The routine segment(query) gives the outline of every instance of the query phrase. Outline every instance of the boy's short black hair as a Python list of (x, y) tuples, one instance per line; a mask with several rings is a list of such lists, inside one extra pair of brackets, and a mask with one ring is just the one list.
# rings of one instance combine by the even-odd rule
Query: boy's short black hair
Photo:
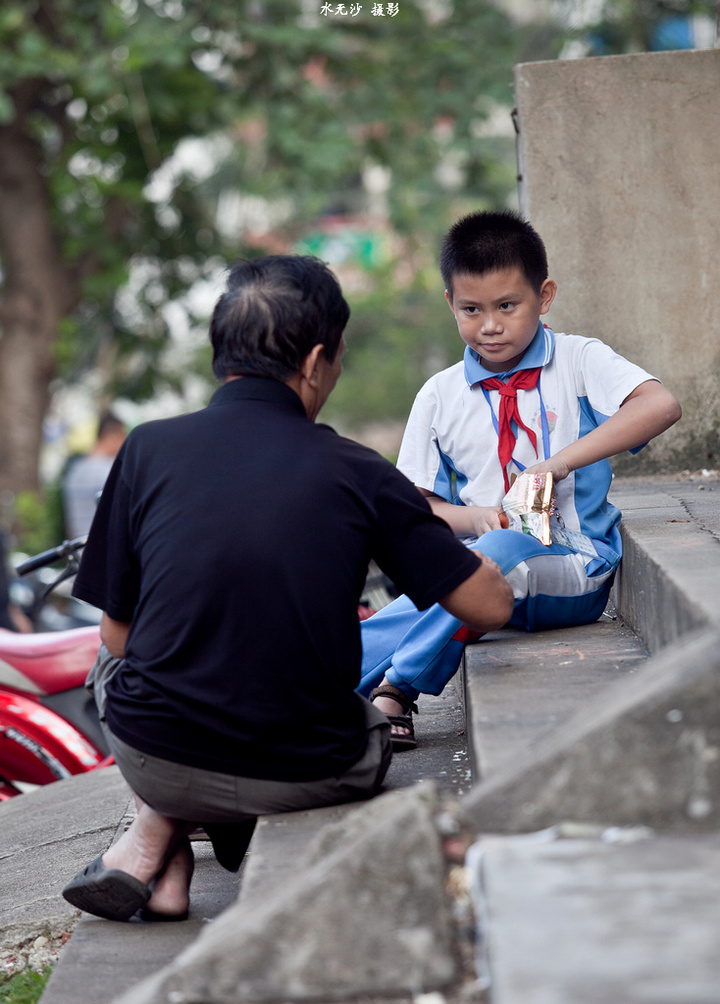
[(335, 277), (325, 264), (312, 256), (275, 255), (236, 263), (231, 266), (226, 291), (216, 303), (210, 326), (210, 338), (213, 349), (213, 372), (221, 380), (231, 376), (264, 376), (284, 382), (300, 370), (303, 360), (316, 344), (323, 344), (326, 361), (332, 362), (335, 358), (350, 311)]
[(440, 269), (448, 294), (452, 300), (452, 281), (454, 276), (462, 274), (477, 275), (508, 268), (519, 267), (534, 290), (539, 293), (542, 284), (548, 276), (548, 268), (546, 251), (543, 241), (531, 225), (518, 214), (511, 210), (472, 213), (462, 218), (451, 227), (443, 241), (440, 253)]

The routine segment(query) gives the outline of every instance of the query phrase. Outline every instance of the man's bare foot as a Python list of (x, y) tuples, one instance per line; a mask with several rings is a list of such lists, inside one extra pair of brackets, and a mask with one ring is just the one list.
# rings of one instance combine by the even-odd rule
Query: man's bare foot
[(194, 868), (194, 857), (189, 838), (184, 837), (165, 867), (153, 884), (151, 897), (146, 908), (156, 915), (174, 917), (185, 915), (189, 907), (189, 890)]
[(189, 824), (162, 816), (145, 804), (141, 804), (137, 815), (130, 826), (115, 844), (102, 855), (102, 863), (106, 869), (119, 869), (148, 885), (162, 870), (177, 844), (187, 833)]

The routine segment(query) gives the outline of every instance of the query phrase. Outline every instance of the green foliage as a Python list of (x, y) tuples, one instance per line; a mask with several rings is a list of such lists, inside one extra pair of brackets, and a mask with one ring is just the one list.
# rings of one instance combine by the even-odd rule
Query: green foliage
[(40, 999), (46, 984), (52, 971), (52, 967), (48, 966), (38, 972), (32, 969), (26, 969), (21, 972), (11, 976), (0, 976), (0, 1004), (34, 1004)]
[[(437, 167), (453, 153), (461, 163), (460, 188), (470, 195), (508, 197), (510, 188), (488, 193), (484, 183), (497, 154), (478, 128), (493, 102), (511, 103), (511, 69), (513, 61), (525, 53), (528, 36), (491, 4), (470, 0), (456, 0), (437, 24), (429, 23), (422, 3), (405, 1), (397, 18), (320, 18), (314, 26), (287, 34), (286, 12), (268, 4), (265, 22), (247, 26), (255, 55), (247, 69), (246, 88), (262, 100), (267, 130), (254, 172), (237, 160), (234, 182), (241, 191), (292, 192), (301, 220), (306, 200), (322, 189), (326, 205), (348, 206), (348, 192), (357, 191), (359, 176), (368, 162), (393, 169), (388, 204), (392, 226), (400, 233), (414, 233), (454, 194), (437, 181)], [(535, 53), (535, 58), (551, 55), (546, 48)]]
[[(0, 159), (5, 139), (19, 131), (36, 152), (38, 178), (75, 302), (59, 327), (55, 356), (61, 380), (77, 382), (102, 363), (106, 393), (142, 399), (182, 383), (183, 373), (170, 354), (166, 305), (183, 303), (189, 329), (204, 333), (207, 317), (184, 297), (193, 284), (207, 282), (223, 262), (246, 254), (301, 248), (323, 217), (360, 215), (369, 203), (361, 181), (369, 168), (386, 170), (388, 186), (380, 199), (390, 232), (401, 237), (416, 274), (393, 282), (402, 258), (368, 275), (364, 295), (354, 294), (346, 371), (331, 408), (346, 423), (403, 415), (430, 366), (454, 360), (454, 331), (431, 265), (414, 261), (417, 247), (432, 255), (442, 232), (460, 211), (507, 204), (514, 195), (513, 139), (488, 133), (483, 124), (498, 107), (510, 114), (513, 63), (558, 56), (568, 33), (549, 21), (520, 27), (489, 0), (401, 0), (397, 17), (373, 17), (367, 3), (358, 17), (322, 16), (320, 7), (294, 0), (105, 0), (4, 0), (0, 9)], [(656, 25), (675, 14), (716, 14), (716, 0), (604, 0), (595, 22), (575, 30), (596, 53), (648, 49)], [(233, 229), (224, 218), (228, 192), (256, 202), (266, 218), (255, 224), (242, 217)], [(201, 168), (178, 156), (191, 138), (203, 138), (211, 163)], [(577, 10), (576, 0), (559, 0), (554, 9)], [(208, 370), (206, 351), (198, 365)]]
[[(391, 230), (406, 240), (433, 247), (455, 206), (504, 205), (514, 191), (512, 140), (485, 135), (482, 124), (499, 103), (508, 110), (512, 101), (512, 64), (522, 59), (552, 58), (560, 50), (561, 34), (514, 25), (491, 0), (458, 0), (434, 6), (420, 0), (402, 0), (397, 18), (371, 16), (367, 3), (360, 17), (324, 17), (299, 0), (204, 0), (191, 4), (173, 0), (4, 0), (0, 14), (0, 159), (6, 123), (33, 143), (49, 216), (77, 303), (60, 325), (55, 355), (60, 379), (73, 383), (102, 363), (108, 393), (140, 400), (183, 381), (168, 352), (167, 304), (183, 301), (190, 329), (204, 329), (207, 319), (182, 300), (193, 283), (206, 280), (219, 262), (268, 249), (292, 250), (320, 216), (363, 212), (368, 200), (360, 180), (369, 167), (390, 169), (383, 207)], [(422, 283), (412, 282), (406, 293), (392, 283), (376, 283), (366, 304), (355, 309), (367, 348), (356, 348), (356, 363), (387, 359), (388, 377), (375, 373), (376, 388), (357, 403), (344, 390), (349, 415), (380, 414), (389, 406), (382, 386), (397, 389), (389, 398), (395, 411), (417, 383), (435, 340), (434, 322), (423, 328)], [(269, 223), (223, 227), (224, 201), (230, 191), (260, 203)], [(205, 170), (177, 157), (190, 137), (204, 138), (214, 162)], [(373, 327), (383, 334), (374, 350), (369, 347)], [(408, 299), (413, 302), (412, 324), (405, 319)], [(357, 381), (348, 363), (349, 389)]]
[(418, 389), (431, 374), (461, 358), (463, 348), (453, 319), (445, 301), (442, 282), (429, 266), (408, 286), (394, 284), (391, 272), (381, 278), (374, 292), (361, 298), (349, 297), (351, 316), (346, 333), (347, 350), (343, 360), (343, 374), (323, 412), (323, 420), (351, 429), (381, 419), (401, 420), (406, 418)]
[(53, 547), (61, 543), (65, 536), (61, 491), (59, 484), (52, 484), (45, 487), (42, 492), (20, 492), (15, 496), (14, 511), (14, 534), (17, 540), (17, 549), (29, 554), (35, 554)]

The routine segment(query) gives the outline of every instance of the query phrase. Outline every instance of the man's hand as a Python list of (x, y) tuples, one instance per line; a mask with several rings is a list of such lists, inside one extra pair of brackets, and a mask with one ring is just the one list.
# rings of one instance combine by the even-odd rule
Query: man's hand
[(452, 614), (472, 629), (481, 633), (499, 629), (509, 620), (513, 612), (514, 600), (511, 587), (497, 564), (491, 559), (475, 552), (483, 562), (476, 571), (458, 587), (440, 601), (441, 605)]

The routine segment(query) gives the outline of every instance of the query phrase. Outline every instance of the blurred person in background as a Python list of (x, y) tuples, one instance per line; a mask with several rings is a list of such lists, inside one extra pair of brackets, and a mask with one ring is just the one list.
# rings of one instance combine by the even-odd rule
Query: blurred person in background
[(123, 422), (108, 410), (100, 417), (95, 444), (88, 453), (70, 461), (62, 480), (62, 494), (66, 536), (70, 539), (87, 535), (94, 516), (98, 495), (102, 490), (115, 458), (127, 435), (127, 430)]

